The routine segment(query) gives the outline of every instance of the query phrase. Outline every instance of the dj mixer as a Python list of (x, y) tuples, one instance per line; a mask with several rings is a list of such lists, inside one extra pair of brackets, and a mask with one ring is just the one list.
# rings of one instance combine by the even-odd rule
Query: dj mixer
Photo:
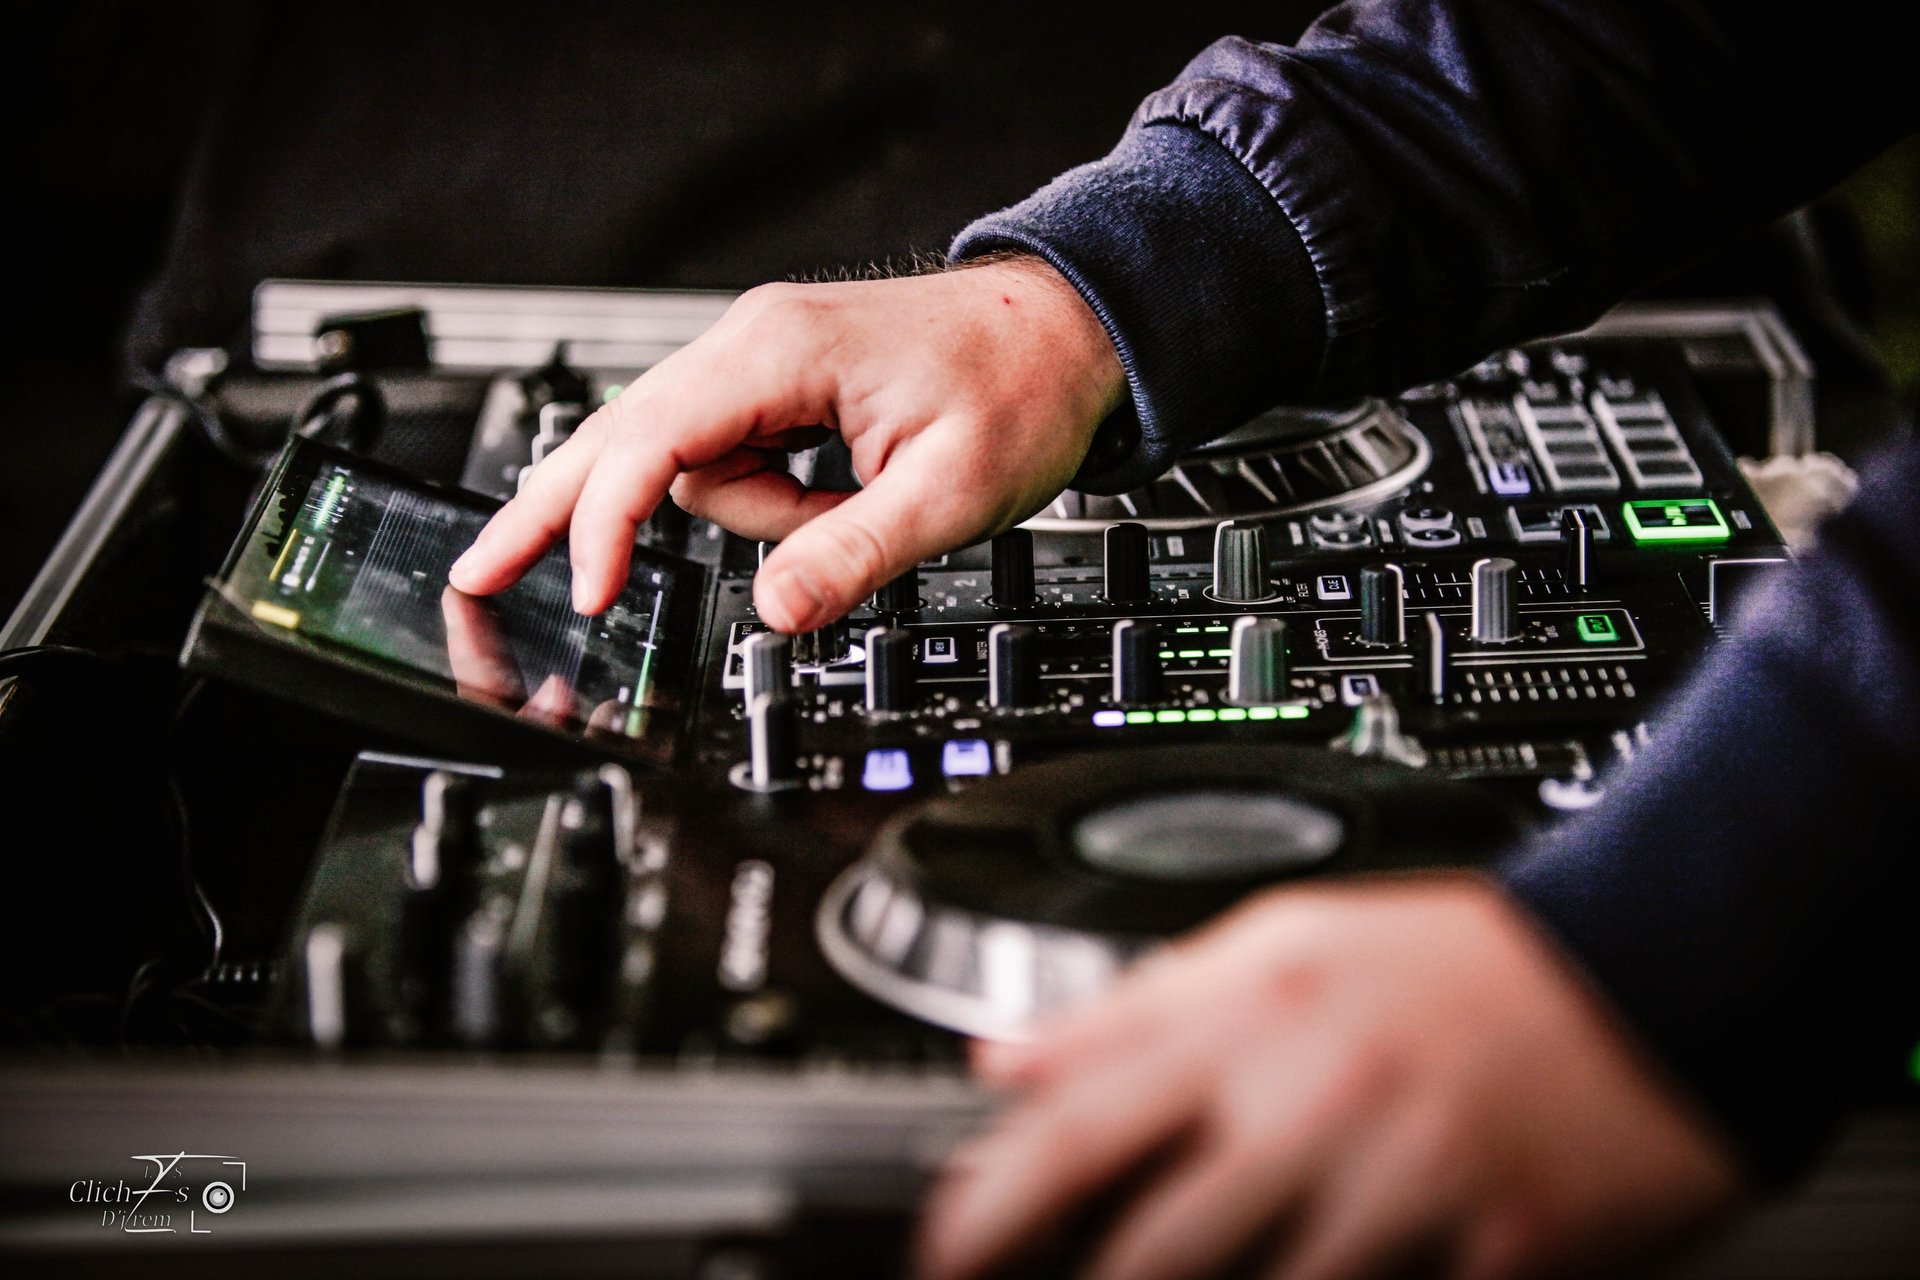
[(802, 636), (779, 635), (754, 613), (752, 575), (765, 550), (669, 512), (649, 525), (625, 594), (592, 620), (570, 611), (563, 550), (499, 598), (476, 600), (446, 586), (447, 569), (484, 520), (617, 384), (563, 362), (490, 383), (456, 492), (304, 440), (284, 453), (188, 641), (190, 668), (363, 722), (413, 746), (363, 757), (341, 796), (282, 955), (273, 1035), (330, 1049), (370, 1046), (614, 1052), (675, 1060), (950, 1062), (963, 1035), (1012, 1037), (1101, 991), (1136, 956), (1262, 887), (1305, 877), (1480, 864), (1559, 816), (1603, 801), (1608, 769), (1644, 742), (1646, 719), (1755, 578), (1786, 558), (1782, 541), (1729, 452), (1672, 340), (1601, 333), (1502, 352), (1455, 378), (1388, 399), (1271, 413), (1195, 453), (1144, 489), (1110, 498), (1067, 493), (1022, 527), (915, 567), (841, 621)]
[[(830, 627), (782, 636), (754, 612), (753, 576), (768, 550), (666, 504), (641, 530), (625, 590), (595, 618), (572, 611), (564, 547), (495, 598), (451, 590), (447, 570), (488, 518), (602, 403), (721, 314), (726, 296), (268, 283), (257, 294), (250, 352), (180, 352), (0, 641), (35, 647), (30, 677), (0, 680), (0, 743), (30, 745), (14, 768), (82, 827), (139, 836), (92, 840), (97, 863), (36, 862), (41, 902), (87, 901), (97, 879), (172, 921), (164, 935), (131, 910), (32, 967), (31, 1042), (149, 1044), (138, 1071), (105, 1061), (10, 1062), (0, 1177), (45, 1262), (170, 1267), (164, 1237), (101, 1242), (33, 1198), (47, 1177), (100, 1180), (127, 1151), (231, 1151), (259, 1174), (210, 1246), (177, 1262), (234, 1274), (564, 1274), (893, 1276), (925, 1177), (993, 1108), (962, 1069), (968, 1037), (1015, 1038), (1104, 991), (1137, 958), (1255, 893), (1301, 880), (1486, 865), (1567, 815), (1606, 801), (1614, 771), (1658, 734), (1661, 703), (1789, 550), (1735, 457), (1809, 451), (1810, 369), (1775, 314), (1761, 307), (1628, 307), (1586, 332), (1498, 353), (1442, 382), (1346, 404), (1276, 407), (1123, 495), (1063, 494), (1017, 528), (918, 565)], [(852, 488), (852, 462), (833, 441), (791, 459), (804, 483)], [(41, 1002), (85, 982), (114, 999)], [(108, 642), (141, 656), (101, 663)]]

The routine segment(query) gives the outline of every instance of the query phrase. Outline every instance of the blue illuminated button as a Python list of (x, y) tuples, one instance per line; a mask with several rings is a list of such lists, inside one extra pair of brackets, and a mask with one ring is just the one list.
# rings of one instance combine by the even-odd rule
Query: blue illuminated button
[[(948, 778), (987, 776), (992, 770), (991, 750), (988, 743), (982, 739), (951, 740), (944, 745), (942, 755), (942, 771)], [(873, 758), (869, 755), (869, 770)]]
[(913, 776), (908, 753), (901, 749), (872, 749), (866, 754), (862, 785), (869, 791), (891, 792), (903, 790), (913, 786)]
[(1093, 713), (1092, 720), (1093, 724), (1098, 727), (1117, 727), (1126, 723), (1126, 713), (1118, 709), (1103, 709)]

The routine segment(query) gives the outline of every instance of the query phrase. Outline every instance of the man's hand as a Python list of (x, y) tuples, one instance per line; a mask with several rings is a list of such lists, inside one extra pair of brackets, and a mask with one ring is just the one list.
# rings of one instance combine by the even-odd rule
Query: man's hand
[(1028, 1045), (980, 1045), (975, 1067), (989, 1080), (1023, 1095), (996, 1130), (962, 1153), (932, 1202), (922, 1246), (926, 1272), (943, 1280), (984, 1275), (1049, 1245), (1062, 1226), (1099, 1209), (1109, 1226), (1094, 1242), (1086, 1275), (1104, 1280), (1174, 1280), (1222, 1273), (1306, 1278), (1412, 1273), (1473, 1277), (1579, 1273), (1651, 1248), (1696, 1225), (1735, 1197), (1739, 1181), (1730, 1155), (1642, 1060), (1592, 996), (1503, 897), (1479, 877), (1453, 876), (1375, 886), (1286, 889), (1259, 898), (1203, 933), (1144, 961), (1109, 998)]
[[(1077, 470), (1097, 426), (1124, 394), (1124, 374), (1103, 327), (1071, 285), (1038, 259), (1009, 259), (937, 274), (857, 283), (765, 286), (745, 294), (708, 333), (648, 371), (534, 470), (525, 490), (498, 513), (454, 569), (450, 581), (464, 591), (486, 595), (512, 583), (564, 534), (569, 534), (575, 608), (592, 614), (608, 606), (624, 584), (635, 531), (668, 492), (685, 508), (751, 538), (782, 540), (755, 581), (755, 604), (763, 620), (784, 632), (806, 631), (839, 617), (880, 585), (923, 559), (1004, 529), (1045, 506)], [(785, 454), (818, 442), (828, 430), (844, 436), (863, 488), (853, 494), (806, 489), (785, 471)]]

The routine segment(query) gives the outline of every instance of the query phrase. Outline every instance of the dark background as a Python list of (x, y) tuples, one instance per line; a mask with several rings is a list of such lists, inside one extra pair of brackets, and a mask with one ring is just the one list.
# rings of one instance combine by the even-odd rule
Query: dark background
[[(16, 602), (132, 410), (125, 376), (181, 345), (226, 345), (243, 339), (250, 288), (264, 277), (740, 288), (769, 279), (818, 275), (940, 250), (973, 215), (1015, 201), (1059, 171), (1108, 150), (1137, 102), (1218, 34), (1290, 40), (1321, 6), (1293, 3), (1189, 6), (1140, 27), (1108, 7), (961, 5), (378, 4), (84, 3), (33, 8), (15, 39), (10, 166), (18, 220), (0, 427), (0, 617)], [(1823, 200), (1796, 226), (1746, 236), (1662, 290), (1678, 296), (1771, 294), (1809, 344), (1828, 392), (1920, 389), (1920, 145), (1910, 139)]]

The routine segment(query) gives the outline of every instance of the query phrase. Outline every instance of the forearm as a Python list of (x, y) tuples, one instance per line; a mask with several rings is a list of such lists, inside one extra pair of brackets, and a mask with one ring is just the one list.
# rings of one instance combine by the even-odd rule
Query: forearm
[(1719, 1117), (1765, 1177), (1789, 1174), (1806, 1158), (1870, 1072), (1888, 1073), (1920, 1034), (1920, 978), (1912, 943), (1920, 902), (1920, 865), (1906, 813), (1920, 767), (1920, 638), (1913, 602), (1920, 594), (1920, 539), (1911, 518), (1920, 501), (1920, 448), (1910, 446), (1871, 472), (1859, 501), (1828, 526), (1820, 549), (1777, 579), (1682, 693), (1654, 721), (1653, 745), (1610, 779), (1604, 805), (1552, 832), (1501, 869), (1506, 884), (1583, 965), (1675, 1072)]
[[(1860, 41), (1854, 15), (1820, 9), (1818, 24), (1783, 22), (1777, 12), (1734, 3), (1476, 3), (1471, 0), (1357, 0), (1329, 12), (1293, 48), (1226, 39), (1205, 50), (1172, 85), (1146, 100), (1115, 152), (961, 233), (956, 256), (1014, 247), (1049, 258), (1086, 295), (1112, 336), (1131, 380), (1132, 408), (1112, 428), (1141, 440), (1122, 464), (1080, 477), (1087, 487), (1116, 490), (1161, 470), (1181, 449), (1234, 426), (1265, 405), (1394, 390), (1456, 370), (1499, 345), (1579, 325), (1738, 226), (1756, 224), (1811, 196), (1914, 122), (1912, 102), (1884, 95), (1904, 79), (1869, 66), (1890, 42)], [(1858, 70), (1844, 95), (1799, 92), (1812, 71), (1829, 80), (1840, 67)]]

